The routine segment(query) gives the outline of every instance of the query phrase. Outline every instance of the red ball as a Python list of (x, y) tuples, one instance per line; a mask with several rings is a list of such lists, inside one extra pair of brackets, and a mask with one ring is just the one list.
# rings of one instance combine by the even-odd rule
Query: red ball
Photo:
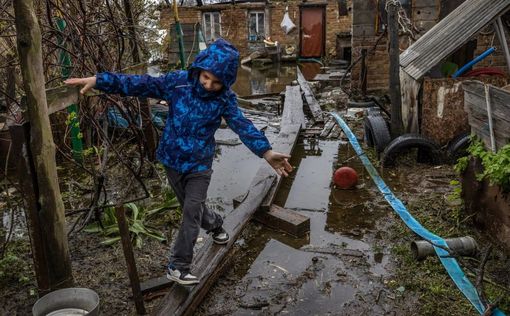
[(349, 167), (342, 167), (338, 169), (337, 169), (334, 174), (334, 184), (341, 189), (349, 189), (353, 187), (357, 184), (358, 180), (358, 176), (355, 170)]

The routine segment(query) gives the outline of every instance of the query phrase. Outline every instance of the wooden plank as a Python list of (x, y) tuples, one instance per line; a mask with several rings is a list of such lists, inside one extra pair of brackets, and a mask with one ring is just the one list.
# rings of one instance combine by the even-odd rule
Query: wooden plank
[[(484, 83), (477, 81), (463, 81), (464, 97), (464, 108), (468, 115), (468, 119), (473, 133), (480, 137), (488, 148), (490, 148), (490, 134), (488, 128), (488, 117), (486, 107), (486, 103)], [(494, 134), (497, 148), (500, 148), (507, 144), (510, 137), (510, 93), (495, 86), (489, 85), (489, 90), (491, 103)]]
[(46, 90), (46, 94), (48, 109), (48, 114), (50, 115), (61, 110), (66, 109), (69, 105), (78, 103), (80, 96), (80, 87), (64, 86), (54, 88)]
[[(238, 208), (225, 219), (224, 224), (225, 229), (231, 234), (231, 240), (226, 245), (222, 246), (216, 245), (209, 239), (199, 251), (195, 259), (195, 263), (191, 272), (201, 278), (201, 282), (188, 291), (181, 286), (172, 284), (170, 291), (165, 297), (155, 311), (154, 315), (191, 315), (198, 306), (220, 274), (220, 267), (225, 264), (225, 260), (242, 230), (258, 208), (264, 197), (270, 189), (276, 179), (276, 175), (274, 171), (268, 164), (264, 163), (259, 169), (254, 179), (250, 185), (247, 196)], [(290, 154), (296, 142), (299, 131), (301, 125), (293, 124), (282, 128), (273, 146), (274, 149), (280, 152)]]
[(297, 71), (297, 78), (302, 91), (304, 92), (305, 98), (309, 107), (313, 117), (316, 122), (324, 122), (322, 111), (318, 102), (314, 96), (312, 91), (307, 80), (306, 81), (298, 66)]
[(268, 212), (259, 210), (255, 214), (254, 219), (259, 222), (271, 228), (281, 230), (298, 238), (303, 237), (306, 233), (310, 231), (310, 218), (298, 213), (298, 212), (283, 208), (274, 204), (272, 204)]
[[(290, 134), (299, 134), (300, 130), (305, 127), (305, 119), (303, 111), (303, 103), (300, 92), (299, 86), (286, 86), (285, 101), (282, 116), (281, 126), (286, 126)], [(281, 178), (279, 175), (276, 184), (271, 189), (260, 206), (261, 211), (269, 211), (270, 206), (273, 204), (276, 194), (281, 185)]]

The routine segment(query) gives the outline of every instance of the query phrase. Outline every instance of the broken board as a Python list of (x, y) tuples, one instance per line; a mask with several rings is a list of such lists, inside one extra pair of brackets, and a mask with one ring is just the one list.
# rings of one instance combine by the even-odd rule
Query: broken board
[(309, 107), (315, 122), (324, 122), (323, 115), (321, 108), (312, 91), (307, 80), (304, 77), (298, 67), (297, 70), (297, 79), (299, 84), (301, 88), (304, 93), (305, 99)]

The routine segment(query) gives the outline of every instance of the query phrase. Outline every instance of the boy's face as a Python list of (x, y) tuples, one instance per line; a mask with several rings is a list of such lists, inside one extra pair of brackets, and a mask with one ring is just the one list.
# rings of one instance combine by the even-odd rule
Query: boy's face
[(200, 71), (199, 80), (200, 82), (206, 90), (210, 92), (216, 92), (220, 91), (223, 87), (222, 83), (215, 75), (208, 71), (204, 70)]

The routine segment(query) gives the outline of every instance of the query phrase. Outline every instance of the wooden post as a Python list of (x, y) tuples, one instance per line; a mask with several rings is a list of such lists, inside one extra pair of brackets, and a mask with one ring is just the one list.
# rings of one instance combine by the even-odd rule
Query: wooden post
[(389, 79), (389, 87), (391, 103), (391, 132), (392, 138), (400, 136), (403, 130), (401, 102), (400, 73), (400, 61), (399, 36), (398, 11), (398, 7), (389, 3), (387, 6), (388, 10), (388, 25), (389, 47), (390, 64)]
[(37, 188), (35, 188), (37, 205), (37, 218), (32, 219), (37, 223), (41, 232), (41, 241), (44, 249), (49, 278), (49, 286), (51, 290), (73, 286), (73, 281), (67, 236), (66, 237), (64, 208), (59, 187), (55, 158), (55, 149), (48, 114), (44, 82), (45, 83), (41, 46), (41, 34), (34, 7), (33, 0), (13, 0), (17, 38), (17, 44), (30, 123), (30, 149), (32, 154)]
[(368, 71), (366, 65), (366, 61), (367, 53), (368, 53), (367, 49), (362, 49), (361, 51), (362, 59), (361, 70), (360, 75), (362, 95), (364, 99), (365, 98), (367, 94), (367, 79)]
[(39, 209), (37, 188), (33, 185), (37, 185), (36, 173), (30, 148), (30, 124), (27, 122), (22, 125), (13, 125), (9, 126), (9, 132), (11, 136), (13, 146), (12, 150), (12, 154), (18, 156), (16, 168), (19, 183), (25, 203), (25, 210), (28, 226), (29, 235), (31, 243), (32, 254), (39, 296), (42, 296), (50, 291), (50, 284), (47, 261), (43, 242), (43, 238), (38, 215)]
[[(155, 161), (155, 153), (157, 145), (156, 137), (153, 129), (152, 122), (151, 108), (147, 98), (138, 98), (140, 104), (142, 117), (142, 121), (144, 128), (144, 137), (146, 142), (147, 150), (147, 156), (150, 161)], [(133, 62), (137, 65), (141, 63), (141, 60), (138, 46), (134, 20), (132, 13), (131, 4), (130, 0), (124, 0), (124, 8), (128, 23), (128, 31), (130, 35), (130, 44), (132, 55)]]
[(116, 206), (115, 211), (117, 220), (124, 254), (126, 262), (134, 300), (136, 309), (138, 314), (144, 314), (146, 313), (144, 305), (142, 291), (141, 293), (140, 283), (135, 260), (128, 226), (125, 215), (125, 210), (123, 206)]

